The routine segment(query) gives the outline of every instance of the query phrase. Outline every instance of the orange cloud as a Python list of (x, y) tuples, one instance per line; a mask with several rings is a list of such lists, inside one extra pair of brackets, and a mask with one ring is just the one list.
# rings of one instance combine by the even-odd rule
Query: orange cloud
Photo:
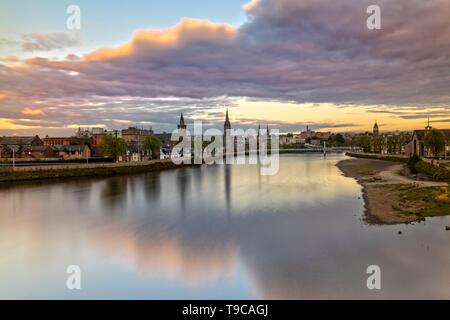
[(0, 93), (0, 100), (12, 99), (17, 97), (17, 93), (13, 91), (7, 90), (1, 90)]
[(45, 115), (45, 113), (40, 109), (31, 109), (27, 107), (25, 109), (21, 111), (22, 114), (31, 115)]
[(164, 48), (168, 48), (194, 42), (228, 42), (234, 39), (237, 32), (236, 28), (230, 25), (213, 23), (207, 20), (200, 20), (188, 18), (183, 18), (180, 23), (173, 27), (157, 31), (152, 31), (140, 30), (136, 31), (131, 41), (115, 48), (102, 48), (90, 54), (84, 56), (84, 60), (94, 61), (110, 59), (129, 55), (136, 51), (142, 45)]
[(259, 1), (260, 0), (252, 0), (252, 1), (246, 4), (245, 4), (242, 6), (245, 12), (248, 13), (249, 13), (258, 5)]

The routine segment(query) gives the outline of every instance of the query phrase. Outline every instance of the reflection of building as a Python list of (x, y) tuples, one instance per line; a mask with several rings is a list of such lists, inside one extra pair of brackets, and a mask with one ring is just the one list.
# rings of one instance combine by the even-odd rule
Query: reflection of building
[(149, 130), (137, 128), (138, 127), (130, 127), (127, 129), (122, 130), (122, 137), (128, 145), (129, 144), (135, 144), (142, 143), (145, 139), (148, 135), (149, 136), (153, 135), (153, 130), (150, 128)]

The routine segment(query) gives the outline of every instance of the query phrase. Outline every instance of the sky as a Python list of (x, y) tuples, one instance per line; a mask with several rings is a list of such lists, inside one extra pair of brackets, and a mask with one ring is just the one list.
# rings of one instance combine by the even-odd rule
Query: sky
[[(450, 2), (446, 0), (340, 0), (213, 0), (125, 1), (0, 0), (0, 135), (71, 135), (80, 127), (104, 127), (108, 129), (121, 129), (129, 126), (152, 127), (156, 132), (173, 131), (182, 111), (188, 124), (201, 119), (206, 126), (222, 127), (227, 107), (233, 128), (256, 128), (258, 121), (282, 132), (304, 131), (306, 124), (316, 130), (338, 132), (369, 132), (376, 120), (382, 131), (423, 129), (429, 116), (432, 127), (450, 128)], [(366, 27), (367, 7), (373, 3), (381, 7), (381, 30), (370, 30)], [(69, 5), (78, 5), (81, 11), (80, 29), (68, 29), (66, 23), (70, 15), (66, 11)]]

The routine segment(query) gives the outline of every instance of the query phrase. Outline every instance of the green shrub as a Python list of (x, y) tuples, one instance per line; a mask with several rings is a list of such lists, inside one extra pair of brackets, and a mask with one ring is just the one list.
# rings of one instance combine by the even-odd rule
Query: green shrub
[(416, 174), (418, 172), (416, 168), (415, 167), (416, 164), (421, 161), (421, 158), (417, 155), (415, 154), (409, 158), (408, 163), (407, 162), (408, 167), (413, 174)]
[(434, 180), (443, 181), (450, 181), (450, 170), (443, 168), (437, 166), (424, 161), (419, 161), (414, 166), (417, 171), (425, 174), (429, 176)]

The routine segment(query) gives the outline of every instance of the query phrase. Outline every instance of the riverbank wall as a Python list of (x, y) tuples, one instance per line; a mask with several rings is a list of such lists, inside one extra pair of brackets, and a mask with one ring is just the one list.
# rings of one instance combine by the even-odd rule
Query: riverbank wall
[(75, 164), (47, 166), (41, 166), (5, 168), (0, 169), (0, 182), (28, 181), (33, 180), (55, 179), (81, 177), (90, 177), (111, 176), (123, 174), (127, 174), (140, 173), (165, 170), (178, 167), (181, 165), (177, 165), (170, 160), (154, 160), (150, 161), (138, 162), (132, 164), (128, 162), (122, 163), (82, 164)]

